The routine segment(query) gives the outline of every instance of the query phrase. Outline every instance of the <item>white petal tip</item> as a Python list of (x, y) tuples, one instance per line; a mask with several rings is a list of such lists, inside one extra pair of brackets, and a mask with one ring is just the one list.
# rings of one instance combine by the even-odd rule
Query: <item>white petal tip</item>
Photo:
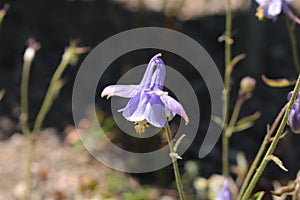
[(185, 121), (185, 125), (188, 125), (189, 123), (189, 118), (186, 116), (183, 117)]
[(111, 96), (107, 94), (101, 93), (101, 98), (104, 98), (106, 95), (106, 99), (109, 99)]
[(104, 89), (101, 94), (101, 98), (106, 97), (104, 96), (108, 96), (105, 98), (108, 99), (112, 96), (110, 92), (109, 91), (109, 86), (105, 88)]

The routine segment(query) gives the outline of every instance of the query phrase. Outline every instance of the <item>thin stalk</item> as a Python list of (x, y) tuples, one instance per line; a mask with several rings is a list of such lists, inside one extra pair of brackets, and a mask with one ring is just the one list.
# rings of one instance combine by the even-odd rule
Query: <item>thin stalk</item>
[(241, 107), (245, 100), (245, 95), (240, 92), (239, 91), (239, 95), (234, 107), (232, 115), (228, 126), (226, 130), (226, 134), (229, 139), (232, 134), (233, 130), (239, 115)]
[(32, 61), (32, 59), (26, 59), (25, 57), (24, 61), (22, 74), (21, 87), (20, 101), (21, 107), (21, 113), (20, 118), (21, 128), (27, 142), (26, 145), (27, 150), (26, 163), (25, 187), (25, 193), (24, 198), (25, 200), (29, 200), (30, 198), (31, 189), (32, 181), (32, 174), (31, 172), (34, 155), (34, 144), (33, 139), (31, 136), (29, 127), (28, 122), (28, 114), (29, 116), (28, 107), (28, 92), (29, 82), (30, 72)]
[(295, 26), (291, 23), (293, 22), (290, 22), (288, 17), (287, 16), (286, 21), (287, 28), (289, 35), (290, 41), (292, 50), (293, 60), (297, 73), (300, 74), (300, 64), (298, 55), (297, 42), (295, 35), (294, 28), (295, 30)]
[(41, 128), (43, 121), (51, 106), (53, 102), (54, 98), (55, 89), (55, 85), (59, 80), (62, 74), (68, 65), (69, 63), (66, 59), (62, 59), (62, 60), (54, 74), (52, 78), (45, 97), (34, 124), (33, 131), (33, 133), (31, 134), (37, 135), (39, 132)]
[(226, 134), (226, 131), (228, 127), (229, 111), (230, 100), (229, 96), (230, 90), (230, 78), (231, 73), (228, 69), (230, 65), (231, 59), (231, 46), (232, 42), (231, 37), (232, 19), (231, 0), (227, 0), (226, 19), (225, 41), (225, 65), (224, 86), (225, 84), (224, 95), (223, 115), (224, 121), (224, 129), (222, 137), (222, 167), (223, 175), (226, 177), (230, 176), (229, 175), (229, 156), (228, 152), (229, 146), (229, 140)]
[(277, 117), (276, 118), (271, 128), (267, 133), (262, 144), (259, 149), (258, 153), (257, 153), (255, 158), (244, 180), (240, 190), (238, 196), (237, 200), (240, 200), (242, 196), (245, 191), (246, 187), (247, 187), (250, 180), (255, 171), (262, 156), (265, 151), (267, 145), (270, 141), (270, 139), (279, 123), (282, 117), (286, 110), (288, 104), (286, 104), (281, 110)]
[(73, 49), (69, 48), (63, 56), (62, 60), (57, 69), (52, 77), (51, 81), (41, 107), (35, 121), (34, 126), (32, 131), (29, 129), (27, 120), (28, 114), (28, 94), (29, 72), (30, 67), (32, 60), (32, 56), (31, 60), (25, 59), (24, 64), (24, 68), (21, 86), (21, 106), (22, 112), (21, 117), (22, 129), (26, 136), (27, 140), (27, 156), (26, 179), (26, 187), (24, 199), (29, 200), (30, 198), (32, 179), (32, 175), (31, 171), (33, 162), (34, 161), (35, 145), (36, 138), (41, 128), (42, 123), (45, 117), (53, 103), (56, 94), (62, 85), (59, 81), (62, 74), (68, 65), (72, 60), (76, 54), (75, 55), (74, 46)]
[(242, 198), (242, 200), (248, 200), (251, 193), (256, 184), (263, 172), (269, 160), (268, 159), (267, 160), (268, 156), (272, 155), (280, 139), (281, 134), (282, 134), (287, 123), (288, 117), (290, 113), (292, 107), (296, 99), (300, 86), (300, 75), (299, 75), (295, 86), (293, 92), (293, 93), (287, 108), (275, 135), (268, 149), (257, 170), (251, 180)]
[(29, 136), (27, 135), (31, 133), (30, 132), (28, 124), (28, 118), (29, 114), (28, 109), (28, 92), (29, 82), (30, 72), (32, 61), (32, 59), (26, 60), (28, 59), (24, 59), (24, 62), (22, 74), (21, 87), (20, 101), (21, 107), (21, 114), (20, 119), (22, 130), (25, 136)]
[(184, 200), (185, 198), (184, 194), (183, 189), (182, 183), (179, 171), (178, 163), (177, 162), (177, 158), (176, 158), (173, 156), (172, 155), (176, 154), (176, 152), (174, 152), (173, 143), (170, 128), (168, 123), (167, 121), (167, 125), (165, 129), (165, 130), (167, 137), (169, 147), (170, 151), (170, 156), (172, 160), (174, 173), (177, 187), (179, 194), (180, 200)]

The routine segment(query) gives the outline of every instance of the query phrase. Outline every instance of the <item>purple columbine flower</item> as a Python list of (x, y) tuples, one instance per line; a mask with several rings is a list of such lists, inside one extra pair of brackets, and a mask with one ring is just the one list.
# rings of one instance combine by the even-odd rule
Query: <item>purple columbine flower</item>
[(148, 126), (148, 122), (149, 123), (156, 127), (165, 127), (167, 120), (170, 120), (177, 114), (184, 118), (186, 125), (189, 121), (188, 117), (185, 112), (185, 111), (180, 103), (173, 98), (169, 96), (167, 92), (163, 91), (163, 86), (166, 72), (164, 63), (161, 58), (158, 58), (162, 55), (159, 53), (153, 57), (150, 61), (148, 65), (145, 73), (139, 85), (112, 85), (105, 88), (101, 94), (101, 97), (107, 96), (107, 98), (114, 96), (118, 96), (126, 98), (131, 98), (125, 108), (118, 110), (127, 120), (135, 123), (136, 132), (140, 134), (144, 132), (144, 128)]
[[(288, 123), (293, 132), (298, 133), (300, 133), (300, 107), (299, 96), (300, 92), (299, 92), (293, 105), (288, 118)], [(289, 92), (288, 97), (288, 101), (290, 100), (293, 92)]]
[(214, 200), (231, 200), (231, 194), (229, 185), (229, 181), (227, 180), (225, 180), (223, 186), (216, 199)]
[(263, 20), (265, 18), (276, 20), (278, 15), (282, 12), (283, 12), (288, 16), (294, 21), (297, 23), (300, 23), (300, 19), (295, 15), (293, 13), (287, 4), (291, 3), (294, 0), (256, 0), (256, 1), (259, 5), (259, 7), (257, 9), (256, 16), (257, 16), (259, 20)]

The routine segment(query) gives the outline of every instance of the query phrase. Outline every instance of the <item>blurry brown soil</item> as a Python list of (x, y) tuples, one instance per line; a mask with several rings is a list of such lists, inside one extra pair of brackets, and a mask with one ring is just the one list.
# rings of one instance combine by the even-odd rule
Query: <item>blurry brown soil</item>
[[(134, 191), (141, 187), (135, 180), (116, 171), (107, 168), (94, 159), (83, 149), (79, 150), (63, 142), (58, 138), (55, 130), (51, 129), (46, 129), (40, 135), (37, 142), (35, 160), (32, 171), (33, 175), (33, 182), (31, 200), (50, 199), (120, 199), (117, 195), (123, 192), (121, 188), (114, 194), (108, 189), (109, 182), (107, 174), (112, 174), (120, 179), (125, 179), (126, 188), (132, 188)], [(20, 199), (24, 193), (24, 182), (26, 163), (26, 140), (21, 134), (15, 134), (9, 139), (4, 141), (0, 141), (0, 200)], [(157, 199), (159, 192), (155, 189), (151, 189), (150, 192), (153, 199)]]

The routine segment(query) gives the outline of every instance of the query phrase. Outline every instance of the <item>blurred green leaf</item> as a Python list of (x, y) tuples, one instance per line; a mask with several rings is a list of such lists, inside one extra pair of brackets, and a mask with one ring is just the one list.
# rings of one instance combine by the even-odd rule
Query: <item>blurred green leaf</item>
[(276, 189), (276, 191), (271, 191), (272, 195), (281, 196), (286, 195), (284, 194), (289, 194), (295, 191), (296, 183), (294, 182), (290, 183), (289, 184), (289, 185), (281, 187)]
[(3, 89), (1, 90), (0, 91), (0, 102), (5, 94), (5, 90)]
[(234, 133), (243, 131), (253, 126), (254, 123), (252, 122), (249, 122), (242, 124), (234, 127), (233, 131), (232, 132)]
[(257, 120), (260, 116), (261, 115), (260, 112), (255, 112), (255, 113), (246, 117), (242, 118), (239, 120), (238, 121), (235, 126), (233, 130), (233, 134), (235, 132), (239, 132), (245, 130), (249, 128), (254, 124), (253, 122)]
[(288, 169), (284, 166), (282, 162), (278, 157), (273, 155), (269, 155), (269, 157), (268, 155), (266, 159), (269, 160), (271, 160), (283, 170), (286, 171), (288, 171)]
[(0, 27), (1, 27), (3, 20), (9, 8), (9, 4), (6, 3), (6, 5), (5, 3), (3, 7), (0, 11)]
[(246, 58), (246, 54), (240, 54), (236, 56), (231, 60), (231, 61), (227, 69), (228, 69), (229, 73), (231, 73), (234, 68), (239, 62), (245, 58)]
[(246, 172), (248, 168), (248, 163), (244, 153), (240, 152), (238, 152), (236, 158), (237, 165), (241, 171), (242, 170), (244, 172)]
[(271, 87), (279, 87), (277, 88), (286, 87), (293, 86), (296, 82), (295, 80), (289, 81), (291, 80), (285, 79), (270, 79), (268, 78), (264, 75), (261, 76), (261, 77), (264, 83)]
[(211, 118), (211, 120), (215, 122), (215, 123), (221, 127), (223, 126), (223, 121), (220, 117), (213, 115)]
[(259, 112), (255, 112), (254, 114), (244, 117), (239, 120), (238, 121), (236, 124), (236, 125), (240, 125), (248, 122), (253, 122), (257, 120), (261, 115), (261, 113)]
[(255, 193), (250, 200), (262, 200), (263, 197), (265, 193), (264, 191), (260, 191), (260, 192)]
[(194, 178), (198, 175), (199, 171), (199, 167), (197, 162), (195, 161), (190, 160), (186, 162), (184, 166), (185, 171), (190, 177)]

